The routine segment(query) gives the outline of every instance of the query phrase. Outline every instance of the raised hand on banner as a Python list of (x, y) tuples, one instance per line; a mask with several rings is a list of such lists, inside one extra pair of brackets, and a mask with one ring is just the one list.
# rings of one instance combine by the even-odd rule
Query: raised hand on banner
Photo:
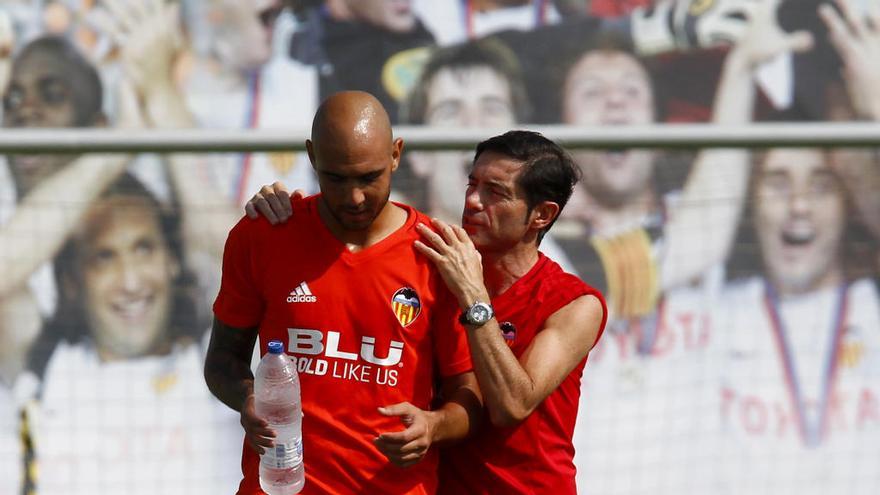
[(742, 57), (747, 69), (753, 69), (783, 53), (790, 52), (802, 52), (812, 49), (814, 40), (811, 33), (807, 31), (786, 32), (779, 24), (777, 18), (777, 11), (783, 0), (761, 0), (750, 13), (747, 26), (732, 52)]
[(831, 4), (820, 5), (819, 13), (829, 30), (829, 39), (843, 61), (843, 75), (852, 104), (859, 116), (877, 121), (880, 120), (880, 66), (877, 62), (880, 58), (880, 5), (876, 2), (868, 2), (865, 13), (858, 13), (853, 0), (836, 0), (842, 16)]
[[(190, 125), (192, 119), (179, 103), (180, 97), (174, 85), (173, 74), (174, 65), (184, 45), (179, 20), (179, 3), (169, 3), (164, 0), (106, 0), (90, 17), (92, 23), (110, 36), (121, 51), (121, 58), (125, 73), (146, 105), (147, 117), (158, 127)], [(175, 108), (181, 109), (176, 113)], [(172, 100), (173, 104), (166, 101)]]
[(127, 77), (123, 77), (118, 83), (116, 89), (117, 113), (115, 121), (115, 126), (120, 129), (135, 130), (143, 129), (148, 127), (145, 118), (139, 96), (133, 82)]
[(164, 0), (105, 0), (101, 8), (96, 10), (90, 17), (91, 21), (112, 38), (121, 51), (122, 58), (127, 73), (139, 88), (150, 89), (155, 85), (161, 85), (170, 81), (174, 63), (183, 46), (179, 20), (179, 3), (168, 3)]
[[(829, 30), (829, 39), (843, 61), (843, 75), (852, 111), (860, 118), (880, 121), (880, 67), (876, 62), (880, 56), (880, 6), (875, 2), (868, 2), (867, 10), (861, 13), (852, 1), (837, 0), (840, 13), (830, 3), (820, 6), (819, 13)], [(865, 225), (876, 238), (880, 238), (880, 196), (876, 193), (880, 185), (880, 171), (875, 150), (863, 148), (834, 148), (830, 163), (849, 191), (852, 201)], [(848, 108), (844, 111), (846, 119), (853, 118)], [(834, 120), (833, 109), (830, 118)]]
[(633, 41), (638, 52), (644, 56), (668, 51), (704, 48), (733, 44), (741, 38), (746, 29), (751, 12), (760, 4), (762, 0), (660, 0), (651, 7), (635, 9), (631, 17)]

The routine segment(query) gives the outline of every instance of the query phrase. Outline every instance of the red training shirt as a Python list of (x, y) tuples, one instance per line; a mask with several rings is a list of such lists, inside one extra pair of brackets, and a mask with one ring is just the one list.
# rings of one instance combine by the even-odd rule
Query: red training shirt
[[(414, 227), (420, 222), (430, 225), (429, 218), (408, 206), (397, 204), (409, 214), (405, 225), (378, 243), (353, 253), (326, 228), (318, 214), (319, 195), (293, 202), (293, 216), (285, 224), (274, 226), (264, 219), (243, 219), (231, 230), (225, 247), (221, 288), (214, 305), (216, 318), (235, 328), (259, 328), (261, 354), (266, 352), (269, 340), (280, 339), (299, 369), (303, 407), (303, 445), (306, 481), (302, 494), (392, 493), (399, 494), (424, 494), (436, 491), (438, 454), (432, 449), (421, 463), (404, 470), (393, 465), (372, 444), (379, 433), (406, 429), (398, 417), (383, 417), (376, 408), (407, 401), (422, 409), (429, 409), (435, 394), (433, 386), (435, 376), (451, 376), (472, 370), (465, 332), (456, 321), (459, 308), (430, 261), (413, 249), (413, 242), (421, 237)], [(258, 474), (259, 456), (245, 443), (242, 461), (243, 478), (239, 494), (260, 494)]]
[[(486, 413), (479, 433), (469, 440), (443, 450), (441, 465), (441, 485), (438, 493), (451, 495), (466, 494), (576, 494), (574, 455), (572, 440), (580, 394), (580, 380), (586, 361), (585, 357), (553, 392), (548, 396), (528, 418), (518, 425), (507, 428), (493, 427)], [(598, 297), (605, 311), (597, 340), (604, 330), (607, 314), (603, 295), (574, 276), (565, 272), (554, 261), (541, 254), (536, 265), (505, 292), (492, 300), (495, 315), (508, 344), (517, 359), (522, 355), (551, 315), (582, 295), (590, 294)]]

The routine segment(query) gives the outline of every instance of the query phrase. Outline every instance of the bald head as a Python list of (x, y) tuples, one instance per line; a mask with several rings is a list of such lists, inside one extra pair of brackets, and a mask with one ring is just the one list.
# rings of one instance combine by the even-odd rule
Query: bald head
[(382, 212), (387, 210), (391, 175), (398, 167), (403, 145), (401, 138), (393, 139), (390, 119), (379, 101), (369, 93), (354, 91), (335, 93), (325, 100), (317, 111), (312, 125), (311, 138), (306, 143), (309, 158), (317, 174), (322, 196), (322, 203), (334, 219), (333, 224), (346, 231), (361, 231), (369, 229)]
[(348, 151), (359, 151), (364, 146), (386, 143), (391, 146), (392, 134), (389, 116), (379, 101), (369, 93), (358, 91), (346, 91), (333, 94), (322, 103), (317, 111), (312, 124), (311, 139), (318, 150), (330, 146), (340, 152), (343, 147)]

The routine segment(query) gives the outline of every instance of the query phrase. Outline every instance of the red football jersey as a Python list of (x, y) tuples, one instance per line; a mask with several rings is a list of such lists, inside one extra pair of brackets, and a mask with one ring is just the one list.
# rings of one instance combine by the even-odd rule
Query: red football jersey
[[(382, 416), (376, 408), (407, 401), (422, 409), (430, 409), (436, 376), (452, 376), (472, 369), (465, 332), (456, 320), (459, 308), (430, 261), (413, 249), (413, 242), (421, 237), (415, 229), (418, 222), (430, 225), (428, 217), (402, 204), (409, 216), (404, 226), (383, 240), (361, 251), (351, 252), (330, 233), (318, 216), (318, 195), (293, 202), (293, 217), (285, 224), (272, 226), (264, 219), (243, 219), (231, 230), (224, 253), (221, 289), (213, 308), (217, 319), (230, 326), (244, 329), (258, 326), (262, 354), (271, 340), (281, 340), (299, 370), (303, 408), (303, 444), (306, 480), (303, 494), (387, 493), (406, 494), (432, 493), (436, 490), (438, 455), (432, 450), (421, 463), (403, 470), (390, 463), (372, 443), (379, 433), (405, 429), (399, 418)], [(259, 456), (245, 443), (242, 462), (244, 478), (238, 492), (242, 494), (261, 493), (258, 478)]]
[[(442, 451), (440, 494), (576, 494), (574, 455), (572, 440), (580, 393), (580, 381), (586, 357), (575, 368), (526, 420), (516, 426), (508, 428), (493, 428), (488, 415), (484, 415), (482, 429), (471, 439)], [(601, 294), (575, 276), (564, 272), (557, 264), (542, 254), (535, 266), (505, 292), (491, 301), (503, 335), (515, 356), (520, 357), (552, 314), (582, 295), (591, 294), (599, 298), (605, 310), (605, 302)], [(606, 308), (598, 338), (604, 329), (607, 312)]]

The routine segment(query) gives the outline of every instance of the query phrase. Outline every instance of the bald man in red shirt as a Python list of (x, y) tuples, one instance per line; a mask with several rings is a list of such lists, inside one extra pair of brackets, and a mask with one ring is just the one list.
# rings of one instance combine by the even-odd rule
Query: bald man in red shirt
[[(273, 446), (274, 431), (255, 413), (251, 356), (258, 335), (262, 354), (270, 340), (281, 340), (300, 374), (303, 409), (303, 443), (306, 480), (302, 494), (392, 493), (401, 494), (430, 494), (436, 492), (438, 455), (432, 444), (464, 438), (478, 418), (481, 405), (463, 328), (457, 321), (457, 305), (432, 264), (414, 250), (418, 226), (430, 220), (409, 206), (389, 201), (391, 173), (398, 167), (403, 142), (392, 137), (388, 116), (375, 98), (363, 92), (341, 92), (328, 98), (317, 111), (307, 149), (321, 188), (319, 195), (294, 201), (292, 222), (276, 226), (263, 219), (244, 218), (231, 230), (225, 247), (221, 288), (214, 305), (215, 319), (205, 367), (206, 381), (214, 395), (240, 413), (245, 433), (240, 494), (261, 494), (258, 473), (260, 452)], [(434, 382), (439, 376), (446, 402), (432, 410), (436, 396)]]

